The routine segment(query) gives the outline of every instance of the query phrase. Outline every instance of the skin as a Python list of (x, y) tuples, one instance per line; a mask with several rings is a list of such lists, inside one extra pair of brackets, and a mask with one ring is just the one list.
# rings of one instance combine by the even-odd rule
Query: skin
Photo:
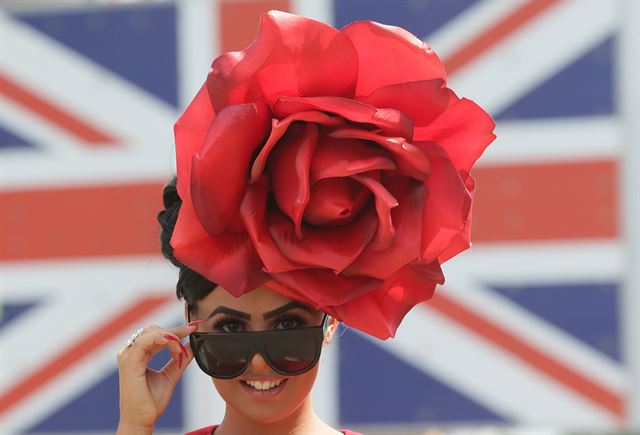
[[(153, 325), (145, 328), (132, 346), (126, 346), (118, 353), (118, 363), (120, 383), (120, 419), (117, 435), (151, 434), (156, 421), (166, 409), (174, 389), (184, 370), (193, 359), (190, 346), (184, 346), (179, 342), (193, 332), (231, 332), (267, 330), (320, 325), (323, 315), (320, 311), (295, 307), (267, 320), (262, 316), (293, 301), (266, 287), (261, 287), (239, 297), (234, 296), (218, 286), (196, 305), (190, 320), (203, 320), (199, 325), (185, 325), (168, 329)], [(307, 372), (296, 376), (283, 376), (273, 371), (260, 354), (255, 354), (245, 372), (233, 379), (212, 379), (214, 386), (226, 403), (225, 415), (215, 435), (226, 435), (252, 433), (264, 435), (279, 434), (341, 434), (321, 420), (314, 412), (310, 393), (317, 377), (319, 364)], [(247, 380), (276, 381), (287, 378), (286, 383), (278, 395), (273, 397), (263, 397), (250, 394), (241, 382)], [(152, 356), (167, 347), (173, 358), (159, 372), (147, 368)], [(210, 314), (217, 308), (222, 306), (248, 314), (250, 320), (223, 313)], [(329, 342), (337, 327), (337, 321), (333, 318), (325, 337), (325, 344)]]

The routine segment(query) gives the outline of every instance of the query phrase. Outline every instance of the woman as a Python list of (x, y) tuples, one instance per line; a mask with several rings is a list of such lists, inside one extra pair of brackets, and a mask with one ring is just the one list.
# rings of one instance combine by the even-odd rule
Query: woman
[[(383, 340), (393, 335), (407, 311), (431, 296), (437, 283), (445, 281), (439, 265), (468, 247), (474, 182), (468, 172), (494, 136), (494, 121), (479, 106), (447, 89), (444, 67), (431, 48), (406, 30), (368, 21), (352, 23), (339, 31), (325, 24), (274, 10), (262, 17), (257, 39), (242, 52), (225, 53), (214, 61), (206, 81), (175, 126), (177, 166), (177, 179), (164, 190), (165, 211), (161, 213), (163, 254), (181, 269), (176, 292), (185, 299), (188, 324), (168, 330), (153, 325), (137, 332), (119, 355), (121, 419), (119, 433), (150, 433), (184, 368), (194, 359), (211, 378), (227, 405), (222, 424), (195, 433), (236, 434), (339, 434), (314, 415), (309, 395), (316, 375), (321, 347), (330, 340), (338, 321)], [(151, 355), (167, 347), (173, 358), (159, 373), (146, 370)], [(190, 349), (180, 342), (189, 335)]]

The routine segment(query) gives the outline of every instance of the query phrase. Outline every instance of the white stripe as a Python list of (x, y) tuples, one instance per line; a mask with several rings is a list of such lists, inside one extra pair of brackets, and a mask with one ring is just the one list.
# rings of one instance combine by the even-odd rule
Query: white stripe
[(219, 51), (219, 8), (218, 2), (208, 2), (197, 0), (176, 1), (178, 27), (179, 105), (182, 108), (186, 107), (204, 82), (209, 71), (212, 60)]
[(525, 282), (532, 283), (554, 283), (558, 284), (579, 282), (618, 281), (621, 277), (624, 270), (624, 258), (622, 240), (597, 240), (593, 241), (532, 242), (492, 244), (476, 244), (470, 249), (457, 256), (443, 265), (446, 276), (467, 275), (482, 282), (507, 285)]
[(508, 1), (500, 0), (485, 0), (476, 2), (458, 15), (431, 34), (427, 35), (424, 40), (429, 43), (442, 60), (447, 58), (481, 34), (495, 25), (495, 23), (503, 19), (525, 4), (528, 0), (512, 0)]
[(323, 22), (330, 25), (334, 26), (334, 7), (332, 1), (322, 0), (294, 0), (291, 5), (292, 13)]
[(0, 188), (4, 190), (16, 190), (84, 185), (120, 184), (129, 182), (167, 180), (175, 173), (175, 160), (173, 146), (167, 142), (171, 139), (168, 133), (164, 140), (168, 143), (157, 143), (157, 150), (153, 154), (142, 152), (116, 152), (108, 149), (99, 149), (80, 152), (79, 150), (69, 155), (54, 155), (42, 154), (30, 149), (18, 149), (2, 152), (2, 184)]
[(395, 339), (384, 342), (367, 337), (371, 341), (415, 367), (434, 376), (456, 390), (516, 424), (549, 425), (563, 427), (592, 429), (612, 426), (616, 421), (610, 414), (526, 366), (500, 349), (487, 345), (486, 341), (471, 334), (459, 325), (449, 320), (430, 308), (426, 309), (419, 308), (411, 311), (405, 319)]
[(312, 394), (314, 410), (319, 417), (326, 423), (331, 426), (336, 427), (339, 423), (340, 406), (339, 399), (339, 375), (339, 356), (338, 333), (335, 334), (333, 342), (323, 348), (322, 352), (318, 374)]
[(137, 295), (149, 293), (154, 294), (161, 288), (171, 289), (177, 280), (177, 269), (159, 254), (154, 255), (126, 256), (53, 260), (8, 262), (0, 262), (0, 275), (2, 279), (2, 289), (5, 300), (28, 302), (37, 299), (47, 300), (53, 297), (71, 298), (88, 294), (103, 294), (110, 297), (128, 299), (132, 290)]
[(500, 164), (523, 164), (568, 161), (581, 161), (609, 159), (617, 159), (621, 153), (620, 122), (614, 117), (586, 117), (584, 118), (572, 118), (498, 122), (495, 131), (497, 138), (489, 147), (478, 162), (477, 166)]
[(625, 242), (624, 254), (625, 262), (625, 272), (623, 276), (623, 290), (620, 300), (621, 323), (623, 350), (623, 356), (628, 368), (629, 393), (627, 403), (628, 428), (640, 431), (640, 224), (640, 195), (637, 190), (640, 184), (640, 84), (638, 79), (640, 75), (640, 2), (618, 2), (618, 7), (623, 17), (621, 29), (617, 39), (616, 90), (618, 109), (624, 122), (621, 142), (624, 144), (624, 158), (622, 162), (619, 179), (622, 222), (622, 237)]
[(450, 85), (458, 93), (475, 101), (491, 113), (498, 113), (564, 67), (568, 65), (613, 34), (618, 23), (618, 14), (614, 3), (606, 1), (578, 1), (574, 0), (560, 3), (546, 11), (543, 15), (521, 27), (509, 37), (457, 72), (451, 77)]

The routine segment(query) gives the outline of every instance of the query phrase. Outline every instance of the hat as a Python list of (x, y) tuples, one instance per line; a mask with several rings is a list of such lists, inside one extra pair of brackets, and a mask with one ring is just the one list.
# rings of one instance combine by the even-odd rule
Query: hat
[(205, 82), (175, 125), (178, 194), (183, 201), (171, 241), (176, 259), (237, 296), (264, 285), (338, 318), (346, 324), (383, 340), (393, 335), (404, 316), (413, 306), (430, 298), (436, 285), (445, 282), (439, 265), (470, 246), (471, 205), (475, 184), (468, 171), (494, 137), (495, 122), (481, 107), (448, 89), (443, 64), (428, 44), (403, 29), (366, 20), (352, 23), (339, 30), (321, 22), (278, 11), (263, 14), (255, 41), (243, 51), (225, 53), (215, 59)]

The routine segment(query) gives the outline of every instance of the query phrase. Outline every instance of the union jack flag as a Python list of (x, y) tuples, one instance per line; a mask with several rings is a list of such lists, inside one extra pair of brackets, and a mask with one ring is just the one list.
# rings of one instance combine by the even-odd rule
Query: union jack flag
[[(182, 322), (182, 310), (172, 294), (177, 273), (160, 255), (155, 214), (161, 207), (161, 188), (174, 172), (172, 124), (203, 81), (214, 54), (244, 48), (254, 36), (259, 13), (273, 8), (301, 14), (341, 27), (354, 20), (369, 19), (406, 28), (430, 43), (446, 64), (451, 88), (476, 101), (497, 119), (497, 138), (474, 171), (477, 182), (472, 249), (445, 265), (447, 282), (432, 301), (414, 309), (405, 319), (395, 339), (384, 342), (347, 330), (323, 356), (321, 377), (314, 392), (319, 413), (335, 425), (365, 430), (376, 425), (496, 424), (569, 428), (614, 428), (623, 424), (629, 386), (621, 356), (619, 300), (624, 267), (619, 222), (618, 168), (621, 157), (621, 127), (615, 103), (616, 48), (621, 12), (618, 1), (493, 0), (419, 1), (350, 0), (343, 1), (272, 0), (237, 2), (163, 2), (105, 5), (101, 2), (82, 2), (46, 10), (0, 10), (0, 58), (0, 156), (2, 160), (0, 256), (3, 313), (1, 318), (0, 425), (3, 433), (64, 433), (113, 432), (118, 420), (116, 354), (132, 330), (149, 323), (170, 325)], [(187, 372), (156, 429), (177, 432), (219, 422), (225, 407), (207, 378), (193, 365)]]

